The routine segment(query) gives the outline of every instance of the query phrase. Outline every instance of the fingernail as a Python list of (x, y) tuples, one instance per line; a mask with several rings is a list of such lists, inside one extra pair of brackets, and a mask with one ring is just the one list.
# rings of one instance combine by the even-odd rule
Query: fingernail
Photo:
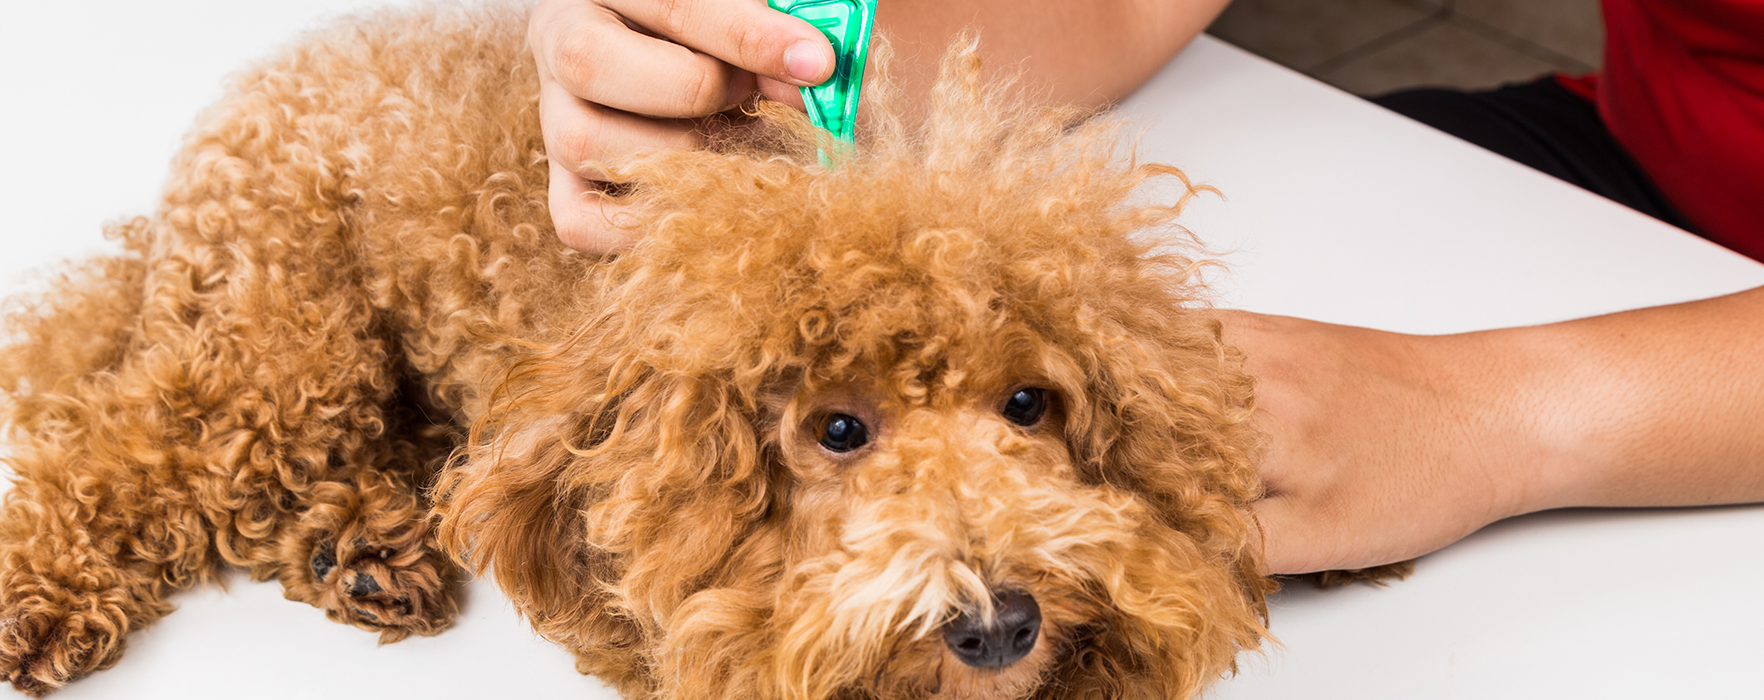
[(788, 47), (784, 54), (784, 60), (789, 80), (800, 86), (812, 86), (824, 82), (823, 74), (827, 72), (827, 60), (822, 48), (815, 42), (807, 40), (801, 40)]

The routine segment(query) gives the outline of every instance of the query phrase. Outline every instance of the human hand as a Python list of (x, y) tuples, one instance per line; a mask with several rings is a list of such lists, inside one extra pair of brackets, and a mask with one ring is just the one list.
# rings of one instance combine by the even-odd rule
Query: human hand
[(1526, 361), (1504, 353), (1484, 335), (1416, 336), (1243, 312), (1220, 312), (1227, 340), (1247, 353), (1247, 370), (1258, 379), (1256, 425), (1270, 440), (1260, 468), (1266, 494), (1254, 507), (1264, 540), (1267, 573), (1290, 574), (1339, 569), (1357, 569), (1407, 560), (1449, 545), (1496, 520), (1548, 506), (1539, 478), (1537, 407), (1529, 398)]
[(549, 203), (557, 234), (566, 245), (585, 252), (605, 253), (630, 244), (631, 231), (618, 225), (622, 207), (603, 198), (595, 181), (603, 175), (593, 164), (648, 149), (691, 148), (703, 144), (702, 118), (736, 107), (757, 89), (768, 98), (801, 106), (797, 87), (820, 84), (831, 75), (835, 59), (828, 39), (806, 22), (769, 8), (760, 0), (542, 0), (530, 14), (528, 40), (536, 60), (540, 85), (540, 117), (550, 168)]
[(1764, 286), (1727, 296), (1542, 325), (1436, 336), (1416, 336), (1241, 312), (1219, 312), (1226, 339), (1246, 352), (1246, 368), (1258, 381), (1256, 424), (1271, 441), (1260, 468), (1266, 495), (1254, 505), (1263, 536), (1268, 573), (1282, 574), (1369, 567), (1413, 558), (1443, 547), (1498, 519), (1551, 508), (1692, 506), (1764, 502), (1764, 432), (1757, 429), (1764, 412)]

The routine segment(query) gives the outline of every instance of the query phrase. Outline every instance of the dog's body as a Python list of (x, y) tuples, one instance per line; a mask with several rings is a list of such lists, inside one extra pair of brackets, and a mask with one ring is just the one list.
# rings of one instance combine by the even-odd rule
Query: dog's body
[(114, 228), (130, 255), (95, 260), (10, 322), (17, 339), (0, 358), (17, 480), (0, 517), (0, 670), (19, 689), (41, 693), (116, 660), (126, 634), (168, 612), (165, 596), (230, 564), (282, 581), (288, 596), (391, 640), (443, 630), (454, 612), (455, 571), (441, 545), (497, 581), (537, 629), (632, 698), (1170, 698), (1191, 696), (1262, 638), (1262, 595), (1245, 507), (1256, 494), (1249, 378), (1189, 297), (1193, 262), (1155, 254), (1129, 234), (1169, 221), (1179, 207), (1130, 207), (1136, 185), (1173, 169), (1116, 163), (1105, 126), (1071, 126), (1070, 115), (1005, 115), (953, 58), (923, 133), (884, 113), (857, 154), (829, 172), (819, 167), (802, 123), (768, 118), (769, 135), (720, 151), (655, 155), (613, 168), (637, 184), (644, 238), (631, 253), (605, 260), (563, 251), (549, 226), (533, 71), (525, 54), (523, 12), (515, 9), (386, 15), (347, 24), (246, 75), (187, 141), (159, 212)]

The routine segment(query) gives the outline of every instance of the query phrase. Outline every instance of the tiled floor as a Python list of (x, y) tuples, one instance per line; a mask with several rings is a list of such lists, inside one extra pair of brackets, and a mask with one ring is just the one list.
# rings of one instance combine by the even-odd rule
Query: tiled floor
[(1207, 31), (1217, 37), (1346, 90), (1366, 96), (1419, 85), (1482, 89), (1551, 72), (1583, 73), (1596, 69), (1601, 59), (1603, 35), (1597, 0), (1236, 0)]

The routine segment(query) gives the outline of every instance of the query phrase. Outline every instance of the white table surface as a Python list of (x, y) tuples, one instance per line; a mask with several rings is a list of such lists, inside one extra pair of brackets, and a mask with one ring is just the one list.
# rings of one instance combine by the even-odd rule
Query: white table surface
[[(1413, 332), (1434, 333), (1543, 322), (1720, 294), (1764, 284), (1764, 267), (1637, 214), (1451, 139), (1212, 39), (1203, 37), (1123, 106), (1144, 128), (1140, 151), (1226, 193), (1197, 203), (1184, 222), (1220, 252), (1229, 269), (1215, 278), (1221, 305)], [(1242, 657), (1242, 674), (1216, 685), (1211, 698), (1764, 698), (1764, 596), (1764, 508), (1737, 507), (1675, 511), (1555, 512), (1500, 523), (1420, 562), (1416, 576), (1383, 589), (1291, 590), (1274, 599), (1271, 625), (1283, 645)], [(0, 292), (29, 288), (25, 271), (105, 246), (98, 229), (108, 219), (149, 212), (178, 139), (198, 110), (218, 96), (221, 76), (288, 39), (314, 19), (382, 3), (358, 0), (160, 0), (155, 2), (9, 3), (0, 21)], [(440, 636), (379, 647), (369, 633), (328, 622), (317, 609), (283, 600), (278, 585), (234, 578), (228, 590), (200, 589), (177, 595), (178, 612), (132, 637), (121, 663), (59, 693), (57, 698), (477, 698), (481, 697), (612, 698), (598, 682), (575, 674), (567, 653), (532, 636), (493, 585), (471, 583), (457, 627)]]

